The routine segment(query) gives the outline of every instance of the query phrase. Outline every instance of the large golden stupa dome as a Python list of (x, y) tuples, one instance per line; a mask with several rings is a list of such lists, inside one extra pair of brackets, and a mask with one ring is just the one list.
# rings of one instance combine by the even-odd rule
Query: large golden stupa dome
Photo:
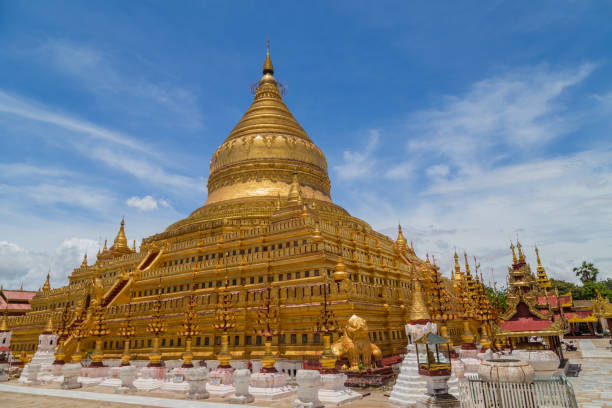
[(259, 82), (251, 105), (223, 143), (215, 152), (210, 163), (207, 205), (228, 200), (255, 197), (287, 197), (293, 180), (296, 175), (304, 197), (330, 202), (330, 183), (327, 171), (326, 159), (322, 151), (316, 146), (293, 116), (283, 101), (279, 87), (273, 75), (274, 71), (268, 50), (263, 69), (263, 76)]

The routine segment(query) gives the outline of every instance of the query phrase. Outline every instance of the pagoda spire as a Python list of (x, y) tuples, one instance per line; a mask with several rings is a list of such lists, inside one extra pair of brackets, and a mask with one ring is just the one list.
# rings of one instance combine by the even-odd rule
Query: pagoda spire
[(411, 303), (409, 308), (408, 317), (408, 321), (412, 323), (417, 323), (422, 322), (431, 321), (431, 317), (425, 303), (424, 297), (420, 280), (416, 279), (414, 283), (414, 288), (412, 292), (412, 296)]
[(519, 241), (517, 241), (517, 246), (519, 258), (519, 261), (525, 261), (525, 259), (524, 255), (522, 251), (522, 247)]
[(399, 251), (405, 251), (407, 248), (407, 242), (404, 236), (403, 236), (401, 224), (398, 224), (398, 236), (396, 242), (397, 247), (401, 250)]
[(112, 246), (111, 249), (122, 251), (128, 250), (129, 252), (129, 246), (128, 248), (127, 240), (124, 229), (125, 222), (123, 217), (120, 226), (120, 228)]
[(288, 199), (287, 203), (299, 204), (303, 203), (302, 202), (302, 196), (298, 179), (297, 173), (294, 173), (292, 183), (289, 192)]
[(459, 257), (456, 251), (454, 253), (454, 263), (455, 275), (458, 279), (461, 275), (459, 260)]
[(273, 75), (274, 74), (274, 70), (272, 62), (270, 56), (270, 42), (271, 41), (267, 40), (267, 49), (266, 56), (263, 67), (263, 74), (269, 74)]
[(46, 280), (43, 286), (43, 291), (49, 291), (50, 289), (50, 275), (48, 272), (46, 279)]
[(516, 264), (518, 261), (516, 256), (515, 247), (513, 243), (511, 241), (510, 249), (512, 250), (513, 264)]
[(87, 263), (87, 253), (85, 253), (84, 256), (81, 266), (83, 268), (88, 266)]
[(537, 246), (536, 245), (535, 249), (537, 260), (537, 280), (541, 288), (549, 288), (551, 287), (551, 283), (548, 278), (544, 267), (542, 266)]
[(107, 245), (107, 239), (105, 239), (104, 247), (103, 248), (103, 252), (108, 250)]

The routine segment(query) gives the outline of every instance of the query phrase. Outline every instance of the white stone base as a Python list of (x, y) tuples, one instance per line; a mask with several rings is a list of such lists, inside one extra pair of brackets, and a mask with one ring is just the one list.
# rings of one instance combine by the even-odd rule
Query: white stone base
[(273, 387), (267, 388), (249, 387), (249, 393), (253, 395), (257, 400), (273, 400), (288, 397), (293, 395), (296, 391), (294, 387), (288, 386), (282, 387)]
[(107, 378), (103, 380), (103, 381), (99, 383), (100, 386), (107, 387), (115, 388), (120, 387), (122, 382), (121, 381), (119, 378), (114, 378), (110, 377), (112, 378)]
[(101, 383), (104, 379), (105, 378), (98, 377), (100, 378), (92, 377), (84, 377), (80, 376), (79, 378), (78, 376), (78, 382), (81, 383), (83, 387), (86, 387), (95, 386)]
[(351, 390), (344, 385), (347, 379), (346, 374), (340, 373), (335, 374), (321, 374), (321, 387), (318, 392), (318, 397), (321, 402), (328, 404), (339, 405), (353, 401), (361, 398), (363, 396), (359, 393)]
[(254, 401), (254, 396), (252, 395), (246, 395), (238, 396), (234, 395), (229, 400), (231, 403), (244, 404), (250, 403)]
[(186, 394), (189, 390), (189, 386), (188, 382), (184, 381), (182, 382), (164, 382), (160, 389), (162, 391), (166, 392), (181, 393)]
[(318, 391), (319, 400), (327, 405), (336, 405), (336, 406), (351, 402), (362, 398), (362, 394), (359, 393), (347, 388), (343, 391), (322, 389)]
[(222, 397), (222, 398), (232, 394), (236, 391), (232, 385), (226, 385), (222, 384), (214, 385), (207, 383), (206, 385), (206, 389), (209, 394), (213, 396)]
[(158, 390), (163, 385), (163, 381), (151, 378), (140, 378), (135, 380), (133, 384), (138, 391), (149, 391)]

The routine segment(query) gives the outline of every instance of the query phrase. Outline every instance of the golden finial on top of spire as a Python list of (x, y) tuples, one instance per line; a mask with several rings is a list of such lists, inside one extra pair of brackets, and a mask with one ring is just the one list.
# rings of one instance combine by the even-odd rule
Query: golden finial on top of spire
[(125, 222), (123, 217), (122, 219), (119, 231), (115, 239), (113, 244), (112, 249), (122, 251), (129, 250), (125, 233), (124, 228)]
[(524, 255), (522, 251), (522, 247), (519, 241), (517, 241), (517, 246), (519, 258), (519, 261), (525, 261), (525, 259)]
[(510, 248), (512, 251), (513, 260), (513, 264), (516, 264), (518, 261), (516, 256), (515, 247), (513, 243), (511, 242)]
[(426, 261), (425, 263), (429, 264), (430, 262), (429, 254), (427, 252), (426, 255)]
[(85, 253), (84, 256), (81, 266), (81, 267), (85, 267), (89, 266), (87, 264), (87, 253)]
[(406, 250), (407, 248), (407, 242), (402, 232), (402, 228), (400, 224), (398, 224), (398, 236), (396, 242), (398, 248), (402, 251)]
[(46, 281), (43, 286), (43, 291), (47, 291), (50, 290), (50, 275), (48, 272), (46, 279)]
[(539, 284), (542, 288), (547, 288), (551, 287), (551, 283), (548, 278), (545, 269), (541, 263), (541, 261), (539, 255), (539, 251), (536, 245), (535, 249), (537, 260), (537, 280)]
[(466, 275), (471, 276), (471, 272), (466, 252), (464, 252), (465, 266)]
[(455, 249), (454, 256), (454, 262), (455, 274), (460, 274), (460, 270), (459, 257)]
[(136, 251), (136, 240), (133, 240), (133, 245), (132, 249), (135, 253)]
[(269, 74), (273, 75), (274, 74), (274, 70), (272, 62), (270, 56), (270, 42), (271, 41), (267, 40), (267, 49), (266, 58), (263, 67), (263, 74)]
[(107, 249), (107, 239), (105, 239), (103, 250), (103, 251), (107, 251), (108, 247)]

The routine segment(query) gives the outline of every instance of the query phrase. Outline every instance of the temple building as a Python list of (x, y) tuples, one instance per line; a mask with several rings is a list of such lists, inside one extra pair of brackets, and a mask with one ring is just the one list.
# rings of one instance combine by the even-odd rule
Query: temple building
[[(31, 308), (30, 302), (37, 292), (33, 291), (26, 291), (21, 288), (18, 290), (7, 290), (0, 287), (0, 312), (5, 313), (10, 316), (14, 316), (25, 315)], [(49, 277), (47, 277), (48, 282)]]
[[(488, 306), (481, 295), (475, 303), (478, 287), (467, 269), (466, 279), (457, 280), (457, 294), (449, 280), (442, 278), (435, 263), (418, 258), (399, 227), (396, 240), (375, 231), (367, 222), (352, 216), (332, 200), (326, 158), (285, 105), (274, 74), (274, 68), (268, 51), (251, 106), (211, 157), (207, 199), (204, 205), (159, 233), (142, 240), (139, 248), (129, 246), (123, 219), (112, 246), (105, 245), (92, 264), (86, 259), (72, 272), (67, 286), (51, 288), (48, 282), (31, 300), (32, 311), (23, 316), (9, 317), (14, 353), (34, 354), (39, 334), (48, 326), (54, 327), (63, 346), (61, 358), (69, 359), (76, 350), (99, 349), (105, 358), (119, 358), (127, 340), (132, 358), (145, 359), (152, 353), (165, 360), (182, 357), (186, 341), (180, 334), (186, 308), (193, 308), (200, 330), (188, 343), (194, 359), (213, 359), (221, 352), (223, 336), (234, 359), (261, 358), (266, 342), (258, 325), (258, 315), (264, 306), (279, 311), (271, 332), (272, 352), (279, 357), (298, 360), (315, 359), (321, 354), (322, 336), (316, 329), (323, 303), (332, 310), (340, 328), (355, 314), (366, 321), (370, 340), (378, 346), (384, 356), (402, 353), (407, 344), (404, 325), (414, 317), (414, 309), (429, 308), (432, 319), (441, 325), (443, 334), (457, 346), (489, 332), (481, 328)], [(133, 323), (134, 333), (126, 340), (120, 334), (127, 315)], [(412, 291), (417, 286), (427, 304), (412, 304)], [(218, 318), (231, 316), (231, 324), (220, 324)], [(146, 331), (155, 323), (155, 339)], [(98, 333), (97, 337), (83, 337), (83, 333)], [(106, 328), (101, 332), (91, 329), (96, 325)]]
[[(495, 337), (509, 342), (512, 347), (523, 348), (548, 348), (556, 352), (561, 360), (563, 357), (560, 339), (563, 334), (567, 332), (568, 326), (562, 309), (557, 308), (560, 302), (558, 293), (549, 292), (550, 283), (539, 257), (539, 253), (536, 248), (538, 265), (536, 277), (527, 263), (520, 242), (517, 242), (516, 248), (511, 244), (513, 262), (508, 271), (508, 294), (506, 310), (500, 317), (501, 322), (493, 328)], [(532, 337), (541, 338), (544, 343), (530, 342)], [(556, 307), (560, 312), (554, 312)]]

